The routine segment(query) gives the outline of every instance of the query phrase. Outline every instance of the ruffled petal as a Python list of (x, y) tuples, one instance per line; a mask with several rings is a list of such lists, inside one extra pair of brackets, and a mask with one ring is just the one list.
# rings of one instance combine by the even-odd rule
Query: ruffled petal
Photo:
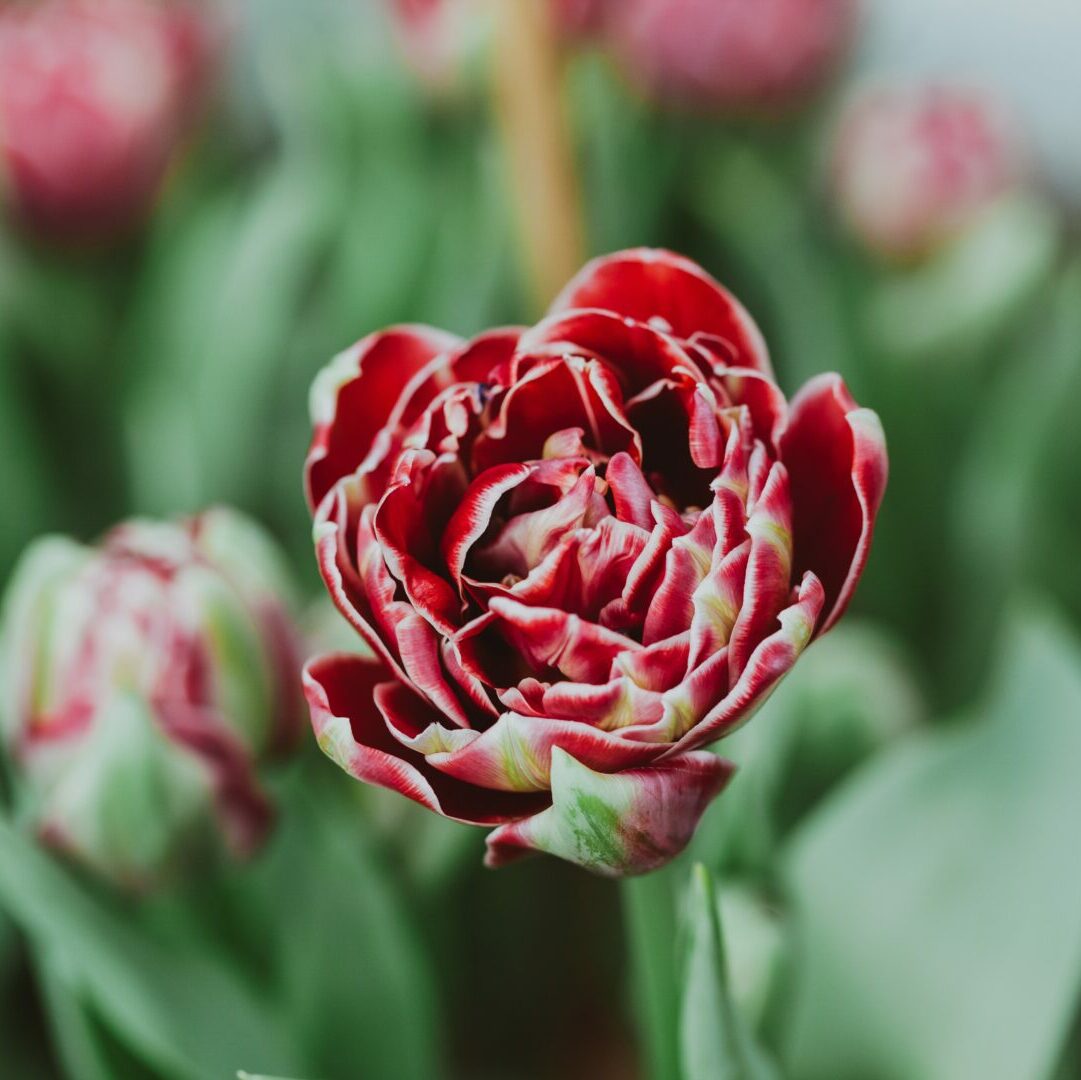
[(605, 876), (616, 877), (647, 872), (669, 861), (686, 847), (706, 807), (723, 788), (733, 771), (730, 763), (710, 753), (691, 753), (641, 768), (610, 774), (594, 771), (563, 750), (554, 747), (551, 756), (552, 806), (536, 815), (500, 827), (488, 835), (486, 865), (499, 867), (532, 852), (546, 852)]
[(788, 672), (811, 639), (823, 607), (824, 595), (821, 583), (809, 572), (804, 578), (794, 603), (779, 614), (780, 627), (758, 645), (741, 671), (738, 679), (721, 700), (703, 716), (697, 711), (701, 706), (701, 694), (696, 692), (695, 679), (702, 679), (702, 672), (726, 658), (724, 649), (693, 673), (686, 684), (676, 689), (672, 694), (687, 693), (687, 715), (695, 715), (695, 722), (667, 752), (672, 755), (703, 746), (730, 733), (747, 721), (765, 701), (783, 676)]
[(781, 458), (789, 472), (794, 513), (794, 565), (797, 575), (811, 569), (822, 581), (826, 597), (825, 613), (819, 633), (827, 631), (842, 614), (855, 589), (868, 556), (876, 515), (886, 486), (888, 467), (885, 439), (877, 414), (857, 406), (838, 374), (826, 374), (810, 380), (793, 399), (789, 424), (781, 439)]
[[(310, 508), (315, 509), (336, 481), (354, 472), (364, 461), (410, 380), (436, 357), (460, 347), (462, 341), (454, 335), (425, 326), (399, 326), (368, 336), (333, 359), (318, 375), (311, 386), (310, 407), (314, 431), (305, 469), (305, 486)], [(380, 490), (367, 491), (369, 502), (379, 498)]]
[(686, 340), (699, 333), (711, 334), (728, 344), (732, 366), (752, 367), (772, 376), (767, 346), (753, 319), (729, 292), (691, 260), (665, 250), (641, 248), (620, 252), (593, 260), (571, 281), (553, 303), (550, 314), (581, 308), (603, 309), (664, 330)]
[[(511, 792), (541, 792), (550, 790), (553, 750), (563, 750), (586, 766), (601, 772), (614, 772), (649, 764), (664, 751), (664, 747), (621, 738), (619, 734), (576, 721), (523, 715), (511, 712), (503, 714), (487, 731), (467, 736), (455, 731), (426, 729), (412, 740), (412, 747), (425, 753), (428, 764), (441, 772), (480, 787)], [(432, 741), (432, 733), (438, 736), (438, 742)]]
[(336, 654), (315, 659), (306, 666), (303, 679), (318, 745), (328, 757), (356, 779), (394, 790), (442, 815), (471, 824), (489, 825), (512, 821), (543, 809), (549, 800), (545, 794), (500, 792), (477, 787), (446, 775), (430, 767), (422, 755), (403, 746), (391, 733), (375, 701), (377, 689), (380, 706), (419, 728), (439, 717), (422, 699), (399, 683), (384, 681), (388, 672), (379, 664), (362, 656)]

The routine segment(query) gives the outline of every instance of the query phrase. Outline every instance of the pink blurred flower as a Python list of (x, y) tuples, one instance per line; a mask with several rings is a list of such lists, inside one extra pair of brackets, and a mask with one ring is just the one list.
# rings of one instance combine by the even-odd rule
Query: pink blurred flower
[(145, 887), (190, 866), (191, 857), (224, 847), (234, 855), (248, 854), (263, 838), (271, 821), (271, 807), (258, 778), (263, 761), (296, 742), (303, 707), (298, 680), (300, 661), (289, 609), (290, 588), (275, 547), (255, 524), (227, 509), (214, 509), (174, 524), (135, 520), (115, 528), (98, 547), (85, 547), (60, 537), (44, 537), (30, 546), (13, 576), (6, 596), (0, 646), (0, 731), (18, 777), (23, 810), (46, 841), (121, 886)]
[(0, 5), (0, 165), (7, 197), (17, 217), (33, 231), (65, 243), (92, 243), (107, 240), (133, 226), (148, 210), (201, 101), (216, 33), (207, 13), (187, 0), (43, 0), (35, 4), (8, 0)]
[(802, 105), (830, 74), (850, 41), (856, 14), (855, 0), (624, 0), (609, 7), (610, 32), (631, 78), (657, 97), (679, 104), (731, 113), (784, 111)]
[(853, 102), (842, 119), (835, 140), (831, 173), (833, 192), (840, 213), (854, 234), (868, 247), (889, 259), (910, 260), (925, 255), (970, 223), (974, 217), (1019, 181), (1023, 165), (1018, 134), (1002, 109), (987, 94), (971, 89), (933, 84), (871, 89)]
[(857, 407), (836, 374), (812, 379), (789, 405), (776, 385), (761, 333), (738, 302), (693, 262), (666, 251), (634, 250), (595, 260), (569, 284), (539, 325), (490, 331), (468, 342), (424, 326), (404, 326), (371, 335), (331, 362), (312, 386), (314, 437), (306, 472), (318, 561), (329, 594), (375, 655), (334, 654), (311, 661), (304, 678), (316, 734), (325, 753), (358, 779), (391, 788), (446, 816), (490, 828), (488, 862), (496, 867), (531, 851), (545, 851), (608, 875), (636, 873), (661, 865), (685, 847), (708, 803), (725, 785), (731, 766), (703, 748), (747, 721), (811, 641), (841, 617), (863, 569), (888, 468), (882, 431), (875, 413)]

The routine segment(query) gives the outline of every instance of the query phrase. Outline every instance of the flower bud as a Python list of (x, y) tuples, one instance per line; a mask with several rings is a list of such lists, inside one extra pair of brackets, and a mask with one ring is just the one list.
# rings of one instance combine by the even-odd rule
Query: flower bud
[(127, 231), (147, 212), (197, 109), (208, 74), (215, 35), (209, 16), (191, 0), (42, 0), (38, 3), (9, 3), (0, 3), (0, 167), (6, 196), (17, 219), (34, 233), (65, 244), (99, 244)]
[(854, 0), (625, 0), (610, 10), (611, 30), (629, 73), (656, 97), (679, 104), (737, 114), (784, 111), (802, 105), (832, 71), (850, 40), (855, 14)]
[(287, 590), (274, 547), (256, 526), (229, 510), (215, 509), (176, 524), (133, 521), (118, 527), (95, 549), (56, 537), (41, 539), (27, 551), (10, 584), (0, 639), (0, 686), (3, 694), (2, 733), (14, 767), (21, 807), (46, 841), (118, 884), (141, 888), (159, 881), (192, 859), (222, 846), (237, 856), (251, 852), (268, 829), (272, 811), (256, 777), (256, 765), (294, 739), (299, 725), (299, 658), (284, 600)]
[(849, 107), (839, 126), (833, 153), (832, 188), (841, 216), (853, 234), (867, 247), (888, 260), (911, 261), (927, 256), (964, 230), (992, 204), (1017, 185), (1023, 170), (1019, 141), (1003, 110), (989, 97), (977, 91), (935, 84), (883, 87), (867, 91)]

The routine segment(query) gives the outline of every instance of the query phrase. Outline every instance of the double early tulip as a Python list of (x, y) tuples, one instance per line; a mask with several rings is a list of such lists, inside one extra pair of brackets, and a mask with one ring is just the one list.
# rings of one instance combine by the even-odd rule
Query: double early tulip
[(587, 265), (537, 326), (494, 330), (469, 341), (423, 326), (403, 326), (372, 335), (332, 361), (313, 385), (314, 440), (306, 471), (319, 567), (330, 594), (374, 654), (330, 654), (309, 663), (304, 680), (319, 744), (354, 777), (394, 789), (452, 819), (490, 827), (487, 862), (495, 867), (537, 849), (611, 876), (646, 871), (668, 861), (686, 845), (708, 803), (726, 784), (732, 767), (704, 748), (749, 719), (812, 639), (841, 617), (864, 567), (888, 465), (877, 415), (856, 406), (837, 375), (814, 378), (789, 405), (774, 381), (764, 341), (743, 307), (696, 264), (668, 252), (635, 249)]
[(300, 661), (284, 599), (287, 589), (273, 545), (256, 526), (231, 511), (213, 510), (175, 525), (136, 520), (116, 528), (96, 550), (53, 536), (34, 543), (17, 568), (6, 600), (0, 649), (1, 729), (15, 771), (23, 811), (47, 842), (120, 885), (145, 888), (219, 846), (244, 855), (260, 841), (270, 823), (271, 809), (255, 775), (259, 763), (292, 741), (301, 722)]
[(201, 98), (216, 31), (198, 0), (0, 0), (0, 187), (20, 222), (36, 233), (66, 244), (101, 243), (128, 229), (150, 207)]

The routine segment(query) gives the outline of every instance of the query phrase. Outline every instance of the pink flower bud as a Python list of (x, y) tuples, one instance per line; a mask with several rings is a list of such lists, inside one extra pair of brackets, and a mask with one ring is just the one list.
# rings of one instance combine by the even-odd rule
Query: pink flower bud
[(975, 90), (931, 84), (904, 87), (886, 87), (867, 91), (850, 105), (839, 126), (832, 158), (832, 188), (841, 216), (861, 242), (884, 257), (909, 261), (927, 254), (970, 224), (975, 217), (1017, 183), (1023, 170), (1018, 137), (1003, 110), (985, 94)]
[(731, 113), (777, 112), (800, 106), (831, 73), (850, 40), (855, 14), (855, 0), (625, 0), (610, 7), (611, 31), (630, 77), (660, 99), (689, 106)]
[(208, 16), (188, 0), (43, 0), (37, 3), (8, 3), (0, 4), (0, 169), (6, 196), (19, 221), (36, 233), (66, 244), (101, 243), (125, 232), (147, 212), (202, 99), (214, 34)]
[(40, 540), (27, 551), (14, 576), (6, 599), (0, 648), (1, 732), (15, 768), (25, 812), (48, 842), (120, 885), (149, 886), (216, 847), (241, 855), (255, 848), (270, 824), (271, 809), (256, 777), (259, 764), (294, 741), (300, 718), (299, 658), (285, 602), (288, 589), (271, 542), (249, 521), (220, 508), (174, 525), (135, 520), (116, 529), (95, 549), (56, 537)]

